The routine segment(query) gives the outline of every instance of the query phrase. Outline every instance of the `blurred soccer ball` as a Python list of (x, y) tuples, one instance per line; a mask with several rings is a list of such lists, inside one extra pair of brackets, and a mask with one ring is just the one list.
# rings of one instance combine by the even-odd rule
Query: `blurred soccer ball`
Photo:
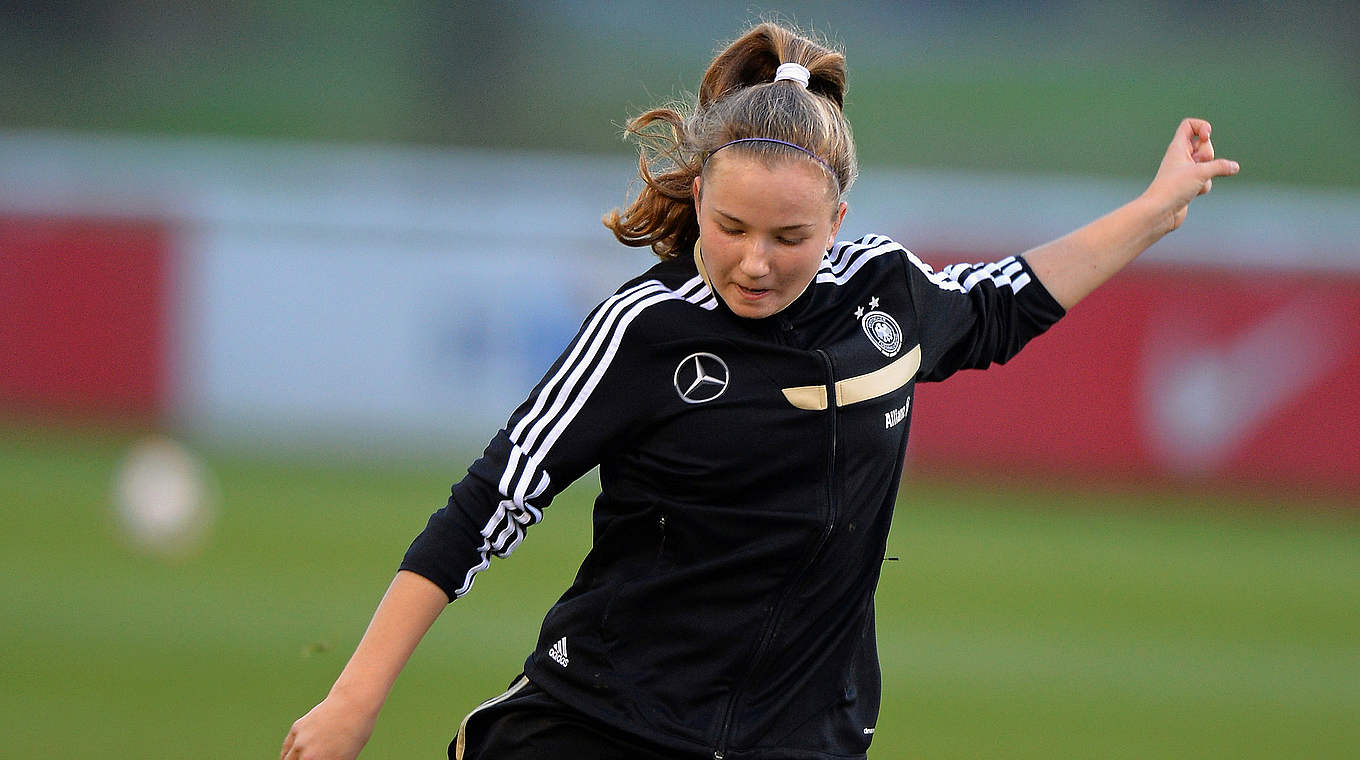
[(138, 442), (130, 449), (115, 474), (112, 498), (119, 528), (126, 539), (136, 548), (159, 555), (181, 557), (193, 553), (202, 547), (213, 519), (213, 507), (208, 474), (203, 463), (182, 445), (165, 436), (151, 436)]

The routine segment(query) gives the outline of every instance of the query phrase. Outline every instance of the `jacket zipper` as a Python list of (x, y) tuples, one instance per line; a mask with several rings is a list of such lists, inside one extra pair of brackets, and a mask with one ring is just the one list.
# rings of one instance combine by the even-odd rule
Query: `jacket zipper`
[(772, 336), (776, 342), (780, 345), (786, 346), (791, 344), (791, 338), (794, 328), (792, 322), (783, 317), (778, 317), (776, 323), (776, 328), (772, 332)]
[(793, 590), (799, 586), (805, 574), (818, 560), (834, 529), (838, 514), (834, 482), (837, 442), (837, 407), (835, 403), (834, 369), (829, 354), (819, 348), (816, 352), (822, 360), (827, 379), (830, 446), (828, 451), (825, 495), (828, 507), (827, 518), (815, 549), (800, 567), (792, 582), (786, 586), (763, 628), (757, 649), (745, 676), (729, 698), (713, 756), (715, 760), (724, 760), (726, 753), (736, 709), (748, 680), (756, 672), (770, 644), (784, 607)]

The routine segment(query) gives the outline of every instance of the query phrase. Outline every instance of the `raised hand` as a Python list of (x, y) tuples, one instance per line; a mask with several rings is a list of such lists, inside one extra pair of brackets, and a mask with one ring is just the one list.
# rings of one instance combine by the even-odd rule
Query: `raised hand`
[(1155, 177), (1143, 195), (1165, 211), (1169, 219), (1169, 231), (1178, 228), (1186, 216), (1189, 204), (1194, 198), (1211, 191), (1213, 178), (1234, 175), (1241, 169), (1237, 162), (1226, 159), (1216, 159), (1211, 136), (1212, 127), (1208, 121), (1196, 118), (1185, 118), (1178, 126)]

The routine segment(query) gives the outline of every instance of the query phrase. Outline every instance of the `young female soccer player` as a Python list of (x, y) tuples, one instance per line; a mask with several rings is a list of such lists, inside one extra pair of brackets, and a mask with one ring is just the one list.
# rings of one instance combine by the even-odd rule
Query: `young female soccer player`
[(657, 108), (634, 120), (631, 129), (643, 142), (640, 196), (604, 221), (625, 245), (650, 246), (662, 261), (594, 309), (579, 333), (415, 540), (355, 653), (324, 700), (294, 724), (283, 745), (282, 758), (352, 758), (361, 750), (400, 668), (442, 609), (470, 589), (476, 573), (512, 551), (561, 489), (598, 463), (603, 487), (594, 507), (594, 542), (574, 581), (543, 621), (538, 645), (507, 692), (485, 703), (466, 718), (449, 750), (455, 758), (863, 758), (874, 734), (880, 692), (872, 606), (910, 424), (914, 384), (1007, 360), (1090, 291), (1183, 221), (1190, 201), (1239, 166), (1215, 157), (1207, 121), (1182, 121), (1149, 188), (1132, 202), (1056, 241), (994, 264), (933, 270), (895, 242), (877, 235), (836, 243), (857, 165), (850, 129), (843, 116), (844, 56), (777, 25), (761, 24), (737, 40), (710, 64), (690, 114)]

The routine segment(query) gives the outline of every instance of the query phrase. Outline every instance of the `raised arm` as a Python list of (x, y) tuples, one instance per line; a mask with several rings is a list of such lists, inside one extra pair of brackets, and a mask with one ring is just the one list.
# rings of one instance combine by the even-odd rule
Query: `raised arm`
[(353, 760), (368, 741), (380, 710), (398, 675), (419, 642), (450, 600), (442, 589), (422, 576), (409, 571), (399, 571), (381, 601), (359, 645), (325, 699), (293, 724), (282, 745), (281, 760)]
[(1061, 238), (1028, 251), (1023, 256), (1047, 289), (1064, 308), (1070, 308), (1166, 234), (1180, 226), (1193, 199), (1210, 191), (1214, 177), (1235, 175), (1239, 170), (1237, 162), (1215, 158), (1209, 121), (1189, 117), (1180, 123), (1151, 184), (1138, 198)]

